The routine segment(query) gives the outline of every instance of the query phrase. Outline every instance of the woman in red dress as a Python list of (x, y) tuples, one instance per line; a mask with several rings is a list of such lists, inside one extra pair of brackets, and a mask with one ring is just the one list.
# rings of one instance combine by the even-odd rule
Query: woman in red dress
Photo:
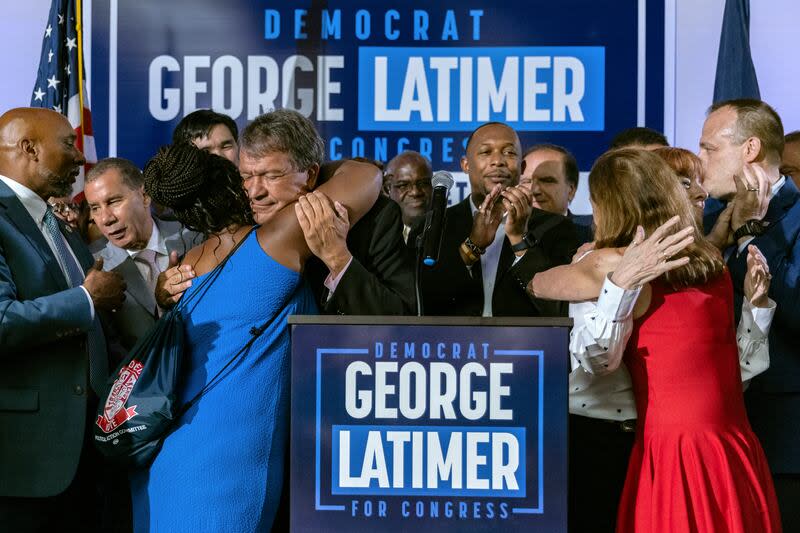
[[(596, 249), (588, 260), (560, 268), (559, 276), (545, 275), (533, 282), (571, 283), (572, 289), (583, 284), (598, 286), (598, 279), (628, 290), (641, 290), (632, 313), (633, 327), (626, 349), (602, 354), (600, 364), (592, 363), (594, 373), (612, 372), (623, 360), (631, 375), (638, 416), (636, 439), (618, 512), (617, 532), (719, 532), (744, 533), (781, 532), (779, 513), (769, 468), (760, 444), (751, 429), (745, 412), (734, 325), (732, 282), (718, 250), (705, 239), (696, 222), (689, 201), (674, 173), (661, 158), (644, 150), (622, 149), (601, 155), (590, 173), (589, 182), (596, 228)], [(643, 242), (644, 232), (652, 236)]]

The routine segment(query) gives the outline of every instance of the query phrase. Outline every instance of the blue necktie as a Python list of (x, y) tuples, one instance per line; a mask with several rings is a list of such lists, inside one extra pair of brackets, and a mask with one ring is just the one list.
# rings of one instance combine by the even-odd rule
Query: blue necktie
[[(94, 320), (87, 334), (87, 339), (89, 355), (89, 380), (92, 388), (97, 394), (102, 394), (108, 374), (107, 348), (103, 331), (96, 312)], [(43, 220), (45, 226), (51, 237), (62, 264), (65, 266), (71, 287), (79, 287), (85, 278), (82, 270), (68, 249), (57, 220), (50, 207), (48, 206)]]

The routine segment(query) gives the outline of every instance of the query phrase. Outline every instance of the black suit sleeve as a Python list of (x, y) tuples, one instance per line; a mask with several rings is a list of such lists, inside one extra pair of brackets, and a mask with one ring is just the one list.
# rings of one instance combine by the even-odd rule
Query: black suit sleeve
[(412, 313), (415, 306), (413, 276), (402, 235), (403, 225), (399, 207), (391, 200), (381, 197), (370, 212), (352, 228), (347, 243), (354, 258), (343, 275), (335, 291), (324, 305), (324, 312), (352, 315), (400, 315)]
[(550, 227), (538, 237), (535, 245), (526, 251), (525, 255), (511, 268), (511, 274), (516, 281), (520, 290), (524, 291), (532, 303), (538, 310), (541, 316), (566, 316), (567, 306), (566, 302), (539, 299), (531, 296), (526, 288), (536, 273), (544, 271), (557, 266), (570, 263), (572, 257), (580, 244), (580, 233), (573, 222), (563, 216), (557, 224), (553, 218), (559, 215), (542, 216), (532, 217), (529, 226), (529, 233), (533, 232), (534, 226), (549, 223)]

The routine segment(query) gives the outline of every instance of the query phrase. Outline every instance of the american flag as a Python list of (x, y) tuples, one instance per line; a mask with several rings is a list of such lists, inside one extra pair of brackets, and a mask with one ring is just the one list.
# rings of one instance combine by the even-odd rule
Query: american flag
[(53, 0), (44, 34), (39, 67), (30, 106), (52, 109), (66, 116), (77, 134), (76, 145), (84, 154), (87, 163), (73, 186), (73, 196), (83, 194), (84, 174), (97, 160), (91, 121), (91, 114), (85, 84), (82, 56), (83, 51), (82, 40), (80, 0)]

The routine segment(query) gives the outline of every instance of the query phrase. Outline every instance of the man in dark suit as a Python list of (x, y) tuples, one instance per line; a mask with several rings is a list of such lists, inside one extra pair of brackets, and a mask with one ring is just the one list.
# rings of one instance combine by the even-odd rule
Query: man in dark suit
[(91, 418), (96, 409), (96, 391), (103, 387), (108, 371), (108, 355), (103, 330), (98, 318), (101, 311), (117, 309), (122, 303), (125, 286), (119, 275), (102, 271), (102, 261), (92, 265), (92, 258), (78, 234), (56, 219), (44, 200), (68, 194), (85, 158), (75, 146), (75, 133), (64, 116), (49, 110), (22, 108), (9, 111), (0, 117), (0, 353), (4, 365), (0, 377), (0, 523), (6, 531), (92, 531), (97, 528), (102, 510), (97, 498), (95, 453), (89, 439)]
[(413, 306), (413, 280), (411, 271), (406, 264), (402, 232), (402, 221), (399, 206), (381, 195), (371, 210), (350, 229), (346, 210), (342, 205), (335, 205), (321, 192), (312, 192), (318, 183), (325, 145), (310, 121), (295, 111), (277, 110), (258, 117), (245, 128), (240, 138), (240, 168), (256, 222), (262, 222), (279, 208), (297, 200), (296, 208), (300, 224), (310, 249), (319, 261), (308, 261), (305, 274), (319, 300), (321, 311), (330, 314), (366, 315), (399, 315), (409, 313)]
[(575, 196), (579, 181), (579, 169), (575, 157), (566, 148), (552, 144), (538, 144), (527, 149), (523, 158), (520, 186), (527, 188), (533, 197), (533, 205), (540, 209), (565, 216), (575, 224), (579, 233), (581, 244), (593, 241), (593, 220), (591, 215), (576, 215), (570, 211), (569, 206)]
[[(749, 419), (763, 446), (772, 471), (785, 531), (800, 531), (800, 512), (796, 503), (800, 500), (800, 360), (797, 343), (800, 320), (800, 194), (794, 183), (779, 171), (784, 140), (781, 119), (771, 107), (758, 100), (742, 99), (718, 103), (711, 107), (702, 131), (699, 155), (705, 170), (704, 186), (714, 199), (706, 203), (705, 227), (718, 236), (721, 231), (726, 234), (727, 246), (723, 253), (733, 280), (737, 322), (742, 304), (748, 244), (756, 245), (767, 260), (772, 277), (769, 296), (778, 304), (769, 334), (770, 368), (752, 380), (745, 396)], [(733, 209), (725, 209), (725, 204), (732, 201)]]
[(423, 268), (421, 281), (425, 315), (490, 316), (557, 316), (566, 314), (565, 303), (533, 299), (525, 290), (535, 273), (569, 262), (580, 241), (574, 225), (565, 217), (533, 208), (529, 193), (518, 186), (522, 159), (519, 139), (515, 131), (503, 123), (486, 123), (471, 133), (461, 165), (469, 176), (472, 194), (463, 201), (448, 208), (438, 264), (431, 268)]

